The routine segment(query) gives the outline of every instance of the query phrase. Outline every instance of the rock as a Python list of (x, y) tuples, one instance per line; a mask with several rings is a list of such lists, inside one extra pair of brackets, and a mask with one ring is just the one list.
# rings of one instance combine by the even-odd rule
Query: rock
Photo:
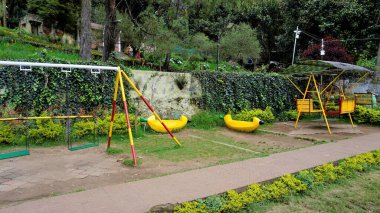
[(179, 204), (174, 204), (168, 203), (166, 204), (162, 204), (154, 206), (150, 209), (150, 212), (173, 212), (176, 205), (177, 205)]

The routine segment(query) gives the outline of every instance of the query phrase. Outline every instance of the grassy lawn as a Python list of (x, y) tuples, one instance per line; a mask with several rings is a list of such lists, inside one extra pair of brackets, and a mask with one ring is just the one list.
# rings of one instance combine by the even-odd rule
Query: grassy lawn
[[(13, 43), (0, 43), (0, 59), (14, 60), (18, 60), (23, 59), (21, 60), (36, 59), (41, 58), (40, 52), (45, 48), (35, 47), (29, 44)], [(79, 60), (79, 55), (77, 54), (71, 54), (56, 50), (49, 50), (48, 49), (47, 54), (48, 57), (74, 62)]]
[(323, 189), (315, 190), (309, 192), (303, 196), (297, 196), (289, 198), (288, 200), (282, 203), (275, 203), (255, 204), (250, 206), (241, 212), (380, 212), (380, 170), (374, 170), (374, 171), (363, 173), (359, 176), (341, 183), (330, 185)]
[[(255, 157), (260, 157), (266, 155), (266, 153), (257, 152), (253, 147), (247, 143), (235, 141), (225, 137), (216, 135), (214, 131), (210, 130), (193, 130), (195, 133), (179, 137), (182, 146), (178, 147), (169, 135), (164, 135), (151, 133), (145, 134), (145, 136), (134, 139), (137, 155), (146, 155), (153, 156), (159, 159), (175, 162), (198, 159), (209, 159), (213, 160), (217, 159), (223, 162), (233, 160), (237, 160)], [(127, 136), (114, 136), (112, 140), (114, 149), (110, 152), (117, 154), (130, 152), (129, 140)]]

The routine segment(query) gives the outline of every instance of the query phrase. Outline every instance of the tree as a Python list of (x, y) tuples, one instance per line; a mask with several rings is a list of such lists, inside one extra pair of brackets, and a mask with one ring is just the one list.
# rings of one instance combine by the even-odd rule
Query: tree
[(27, 1), (28, 0), (5, 0), (7, 1), (3, 1), (3, 3), (6, 3), (6, 10), (7, 14), (6, 19), (6, 26), (11, 28), (15, 28), (19, 26), (19, 22), (22, 17), (26, 14), (27, 6), (26, 7)]
[[(334, 61), (336, 61), (348, 63), (354, 63), (354, 59), (353, 59), (352, 55), (349, 54), (347, 50), (339, 40), (331, 36), (328, 36), (324, 38), (325, 47), (324, 45), (325, 55), (323, 56), (323, 60)], [(316, 60), (322, 59), (321, 55), (320, 57), (321, 44), (313, 44), (308, 47), (303, 53), (303, 57), (307, 59), (311, 59)]]
[[(163, 19), (159, 19), (150, 23), (151, 27), (155, 30), (154, 35), (152, 32), (152, 35), (148, 36), (147, 45), (153, 47), (154, 47), (153, 55), (159, 60), (160, 64), (160, 70), (161, 68), (161, 63), (163, 58), (165, 57), (165, 62), (170, 54), (176, 47), (180, 42), (180, 41), (176, 34), (163, 25)], [(164, 69), (168, 70), (168, 66)]]
[(52, 25), (56, 28), (63, 30), (70, 33), (76, 33), (78, 25), (79, 10), (79, 6), (76, 0), (28, 0), (27, 3), (28, 8), (28, 12), (31, 13), (36, 14), (42, 18), (46, 26), (52, 26)]
[(91, 4), (91, 0), (81, 0), (81, 29), (80, 50), (80, 55), (83, 60), (87, 60), (91, 59), (91, 45), (92, 41), (91, 36), (91, 8), (92, 10)]
[(116, 24), (117, 26), (116, 19), (116, 7), (115, 0), (105, 0), (105, 7), (106, 15), (104, 33), (104, 44), (102, 57), (102, 61), (106, 61), (109, 59), (111, 52), (115, 49), (115, 45), (117, 34), (116, 30), (117, 32)]
[(0, 5), (0, 16), (2, 19), (2, 24), (5, 28), (6, 26), (6, 0), (2, 0), (1, 4)]
[(205, 34), (201, 33), (197, 33), (190, 40), (192, 47), (194, 47), (199, 51), (203, 58), (208, 58), (212, 56), (215, 50), (215, 43), (210, 40)]
[(258, 59), (261, 52), (261, 48), (258, 40), (256, 31), (246, 24), (241, 24), (234, 27), (229, 31), (226, 32), (221, 39), (221, 53), (224, 58), (228, 60), (232, 60), (236, 61), (243, 60), (250, 58)]

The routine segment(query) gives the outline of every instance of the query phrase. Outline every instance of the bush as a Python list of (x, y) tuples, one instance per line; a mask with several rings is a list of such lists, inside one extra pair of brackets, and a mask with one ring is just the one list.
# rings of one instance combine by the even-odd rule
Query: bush
[[(128, 127), (126, 121), (125, 114), (123, 113), (116, 113), (114, 118), (113, 129), (113, 133), (118, 134), (124, 134), (128, 133)], [(98, 117), (97, 124), (97, 128), (98, 134), (103, 135), (107, 135), (109, 131), (111, 118), (111, 114), (104, 119), (103, 120), (99, 118)], [(129, 115), (131, 127), (134, 123), (134, 115), (130, 114)]]
[(259, 119), (264, 121), (268, 123), (271, 123), (275, 121), (275, 116), (274, 116), (270, 107), (266, 107), (264, 111), (260, 109), (244, 110), (237, 114), (236, 113), (236, 117), (238, 120), (251, 121), (252, 121), (253, 117), (258, 117)]
[[(63, 135), (64, 129), (64, 128), (60, 123), (56, 123), (51, 119), (39, 119), (41, 120), (36, 120), (36, 127), (35, 129), (31, 129), (29, 133), (30, 137), (34, 139), (35, 143), (40, 144), (41, 144), (49, 140), (54, 140)], [(46, 115), (44, 112), (42, 116)]]
[(202, 129), (208, 129), (213, 128), (219, 126), (224, 126), (224, 122), (222, 118), (221, 119), (222, 113), (206, 111), (202, 111), (192, 116), (191, 121), (188, 125), (190, 127)]
[(380, 110), (378, 109), (366, 108), (362, 106), (357, 106), (357, 107), (353, 116), (353, 119), (360, 124), (363, 123), (365, 124), (380, 125)]
[(0, 122), (0, 144), (6, 144), (8, 145), (14, 143), (15, 137), (14, 133), (13, 133), (10, 125), (2, 122)]
[(87, 119), (88, 120), (82, 120), (78, 122), (75, 123), (73, 127), (74, 129), (74, 134), (79, 137), (84, 137), (82, 136), (90, 135), (94, 134), (95, 129), (95, 125), (94, 122)]
[(207, 213), (205, 205), (201, 205), (196, 201), (192, 201), (190, 202), (185, 202), (180, 205), (179, 205), (174, 208), (174, 212), (179, 213)]
[(197, 201), (201, 207), (203, 205), (205, 206), (207, 211), (212, 212), (220, 212), (220, 210), (226, 202), (226, 200), (224, 196), (210, 196), (205, 199), (201, 199), (197, 200)]
[(296, 110), (288, 110), (290, 111), (286, 111), (280, 114), (278, 118), (281, 121), (295, 121), (297, 119), (298, 113)]

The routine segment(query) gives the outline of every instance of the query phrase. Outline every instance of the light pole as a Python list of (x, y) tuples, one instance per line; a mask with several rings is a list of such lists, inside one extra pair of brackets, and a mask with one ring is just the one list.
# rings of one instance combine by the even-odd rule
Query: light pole
[(321, 44), (321, 49), (320, 53), (321, 57), (321, 60), (323, 60), (323, 56), (325, 55), (324, 44), (324, 40), (322, 37)]
[(295, 36), (294, 46), (293, 50), (292, 65), (294, 64), (295, 54), (296, 49), (296, 45), (297, 39), (298, 39), (301, 32), (298, 27), (298, 25), (295, 31), (294, 30)]
[(217, 48), (217, 56), (216, 71), (220, 70), (219, 69), (219, 65), (220, 55), (220, 34), (218, 35)]

